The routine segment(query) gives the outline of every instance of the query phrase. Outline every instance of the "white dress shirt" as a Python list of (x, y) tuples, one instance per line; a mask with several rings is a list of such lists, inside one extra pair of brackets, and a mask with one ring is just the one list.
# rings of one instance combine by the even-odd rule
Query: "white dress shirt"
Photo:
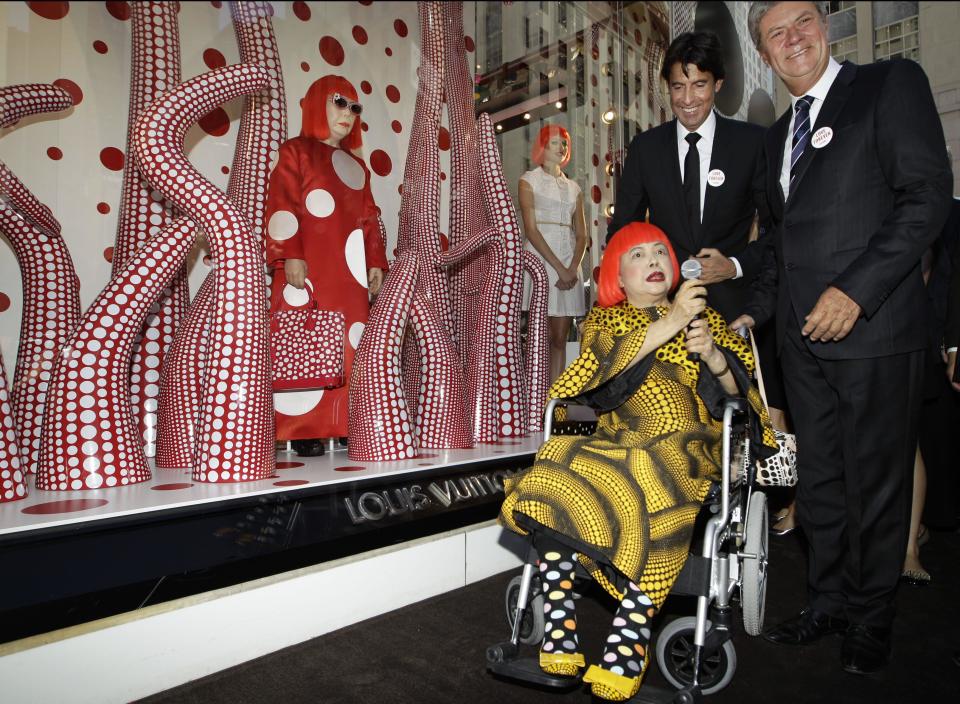
[[(827, 95), (842, 66), (831, 56), (823, 74), (814, 86), (804, 94), (814, 98), (809, 113), (811, 127), (810, 132), (811, 139), (815, 131), (817, 118)], [(780, 179), (785, 201), (789, 197), (790, 177), (790, 159), (793, 147), (792, 143), (797, 101), (803, 96), (791, 96), (791, 116), (788, 126)]]
[[(716, 115), (712, 109), (704, 122), (694, 131), (702, 137), (697, 143), (700, 165), (699, 173), (700, 179), (700, 218), (702, 224), (708, 173), (709, 173), (717, 121)], [(692, 132), (677, 120), (677, 142), (681, 181), (682, 183), (684, 176), (684, 163), (690, 146), (685, 137)], [(735, 257), (729, 257), (736, 269), (736, 275), (732, 278), (742, 278), (742, 267)]]

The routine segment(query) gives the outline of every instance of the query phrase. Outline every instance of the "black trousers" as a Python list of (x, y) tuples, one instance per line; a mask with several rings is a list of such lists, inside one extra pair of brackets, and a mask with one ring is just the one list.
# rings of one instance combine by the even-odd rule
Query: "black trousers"
[(798, 442), (798, 468), (797, 515), (809, 543), (808, 594), (809, 604), (820, 611), (867, 626), (890, 627), (894, 614), (894, 596), (903, 564), (909, 528), (913, 468), (922, 385), (923, 351), (850, 361), (818, 359), (808, 348), (795, 317), (790, 316), (781, 352), (785, 388)]

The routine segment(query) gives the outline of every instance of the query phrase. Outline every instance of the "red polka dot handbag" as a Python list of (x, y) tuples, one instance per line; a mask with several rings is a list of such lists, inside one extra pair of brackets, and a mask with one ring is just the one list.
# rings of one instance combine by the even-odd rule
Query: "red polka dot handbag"
[(272, 385), (274, 391), (325, 389), (339, 387), (344, 384), (344, 341), (345, 319), (341, 312), (318, 310), (317, 302), (311, 293), (310, 308), (282, 309), (271, 313), (271, 345)]

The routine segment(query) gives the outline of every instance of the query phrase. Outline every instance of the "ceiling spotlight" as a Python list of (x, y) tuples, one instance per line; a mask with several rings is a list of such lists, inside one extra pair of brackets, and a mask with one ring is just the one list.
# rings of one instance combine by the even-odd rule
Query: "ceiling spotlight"
[(609, 204), (604, 208), (604, 212), (606, 216), (607, 217), (613, 217), (614, 213), (614, 206), (613, 204)]
[(496, 127), (496, 131), (501, 132), (503, 129), (503, 125), (501, 124), (497, 124)]
[(613, 70), (612, 66), (612, 62), (608, 62), (601, 65), (601, 74), (605, 76), (610, 76)]
[(611, 161), (611, 163), (607, 163), (604, 168), (605, 168), (605, 171), (608, 176), (612, 176), (614, 172), (614, 165)]
[(529, 113), (524, 113), (523, 118), (524, 120), (529, 121), (531, 118), (531, 114)]
[(563, 104), (562, 101), (558, 101), (554, 104), (557, 109), (561, 109), (563, 108)]
[(610, 108), (601, 115), (601, 119), (604, 124), (610, 124), (616, 119), (617, 115), (616, 111)]

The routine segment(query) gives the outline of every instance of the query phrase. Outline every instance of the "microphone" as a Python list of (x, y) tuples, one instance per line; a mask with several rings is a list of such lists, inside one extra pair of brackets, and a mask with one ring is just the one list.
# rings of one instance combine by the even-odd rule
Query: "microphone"
[[(680, 269), (681, 277), (686, 280), (698, 279), (702, 273), (702, 265), (700, 261), (696, 259), (688, 259), (683, 262)], [(688, 358), (692, 361), (697, 362), (701, 359), (699, 353), (690, 353)], [(699, 316), (694, 317), (699, 318)]]

